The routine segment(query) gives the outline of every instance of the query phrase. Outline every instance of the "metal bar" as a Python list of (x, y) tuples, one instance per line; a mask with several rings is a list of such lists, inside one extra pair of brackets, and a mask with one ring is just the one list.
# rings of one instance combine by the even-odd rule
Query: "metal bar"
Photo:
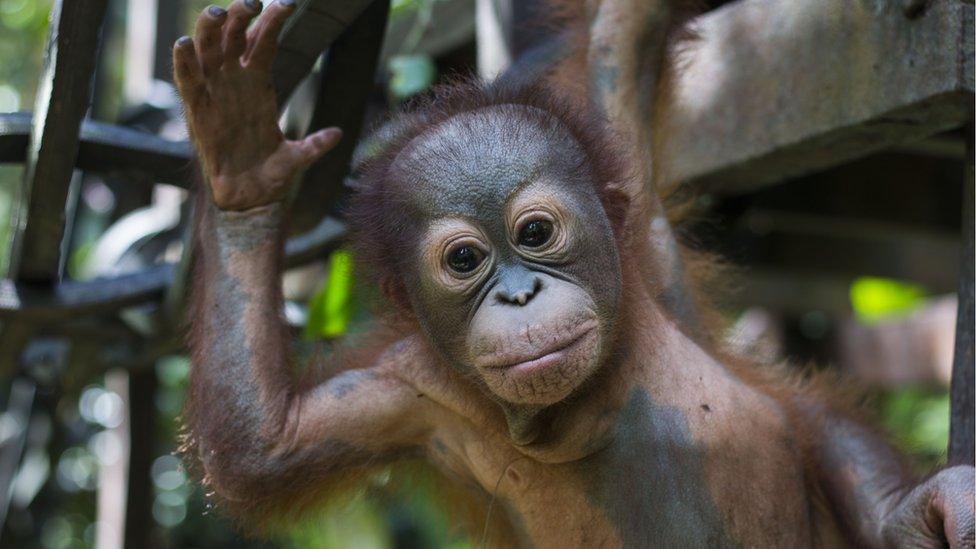
[(337, 147), (307, 170), (293, 207), (293, 214), (289, 221), (295, 230), (301, 231), (320, 222), (323, 215), (328, 214), (345, 191), (343, 182), (348, 172), (353, 152), (359, 140), (368, 101), (374, 86), (377, 63), (383, 40), (389, 8), (389, 2), (377, 1), (371, 4), (345, 31), (331, 46), (326, 56), (326, 62), (308, 132), (331, 126), (339, 126), (344, 132), (344, 138)]
[(799, 0), (792, 2), (761, 1), (733, 2), (697, 18), (692, 23), (697, 38), (685, 45), (661, 112), (665, 114), (654, 153), (659, 181), (666, 186), (686, 182), (719, 192), (743, 192), (859, 158), (888, 147), (917, 140), (971, 122), (973, 97), (973, 5), (955, 1), (936, 2), (918, 18), (907, 18), (896, 2), (849, 2), (845, 0)]
[[(183, 187), (187, 185), (192, 148), (188, 142), (166, 140), (148, 132), (85, 119), (81, 125), (77, 157), (75, 163), (76, 168), (97, 173), (136, 172), (150, 175), (153, 182), (166, 183)], [(0, 113), (0, 163), (11, 162), (18, 163), (25, 162), (32, 120), (32, 113)]]
[(92, 82), (101, 29), (109, 0), (57, 0), (53, 7), (43, 74), (38, 90), (30, 142), (27, 153), (22, 191), (20, 195), (27, 203), (16, 212), (14, 243), (11, 256), (11, 273), (24, 280), (55, 281), (60, 277), (61, 244), (65, 223), (65, 208), (79, 144), (79, 134), (82, 120), (90, 104)]
[(976, 276), (974, 248), (974, 212), (976, 205), (974, 192), (974, 126), (967, 126), (967, 156), (965, 169), (962, 234), (961, 261), (958, 296), (958, 306), (951, 386), (951, 413), (948, 461), (949, 465), (962, 464), (974, 465), (976, 458), (974, 447), (974, 416), (976, 412), (976, 378), (976, 368), (974, 364), (974, 347), (976, 343), (976, 307), (974, 307)]

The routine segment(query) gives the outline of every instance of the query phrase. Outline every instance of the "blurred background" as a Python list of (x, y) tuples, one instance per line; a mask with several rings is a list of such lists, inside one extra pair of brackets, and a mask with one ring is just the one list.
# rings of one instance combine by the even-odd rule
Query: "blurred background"
[[(136, 539), (155, 547), (469, 547), (421, 480), (409, 490), (391, 490), (381, 477), (354, 499), (329, 510), (320, 520), (268, 541), (243, 540), (208, 504), (174, 455), (189, 364), (178, 343), (179, 293), (188, 208), (185, 169), (188, 148), (180, 111), (170, 80), (169, 45), (191, 30), (196, 14), (210, 2), (198, 0), (107, 0), (92, 82), (91, 105), (82, 128), (79, 162), (88, 166), (69, 172), (65, 234), (53, 286), (14, 276), (16, 237), (31, 175), (11, 151), (24, 151), (31, 118), (51, 92), (44, 57), (74, 55), (47, 49), (54, 0), (0, 0), (0, 113), (28, 113), (0, 118), (0, 273), (10, 273), (0, 291), (34, 306), (29, 329), (0, 342), (0, 487), (10, 487), (0, 498), (0, 546), (54, 549), (131, 546)], [(923, 471), (944, 462), (949, 428), (949, 383), (953, 350), (966, 140), (962, 124), (945, 123), (931, 130), (812, 164), (800, 176), (783, 169), (760, 185), (717, 186), (721, 174), (694, 188), (690, 219), (682, 228), (683, 236), (701, 250), (721, 254), (729, 268), (720, 307), (729, 324), (729, 345), (767, 361), (783, 356), (795, 363), (837, 369), (867, 388), (865, 402)], [(296, 90), (283, 119), (290, 132), (335, 123), (349, 129), (375, 126), (390, 109), (454, 74), (496, 75), (516, 61), (531, 70), (557, 31), (538, 24), (537, 3), (445, 0), (393, 0), (392, 5), (367, 9), (353, 25), (372, 25), (373, 33), (344, 34)], [(318, 167), (308, 177), (340, 182), (307, 197), (319, 207), (296, 212), (296, 250), (285, 280), (288, 318), (303, 345), (316, 348), (369, 320), (369, 289), (355, 285), (354, 259), (332, 235), (352, 148), (335, 165)], [(113, 307), (80, 307), (71, 299), (90, 302), (104, 280), (135, 287)], [(0, 323), (9, 335), (22, 327), (8, 298)], [(146, 143), (128, 168), (121, 159)], [(729, 2), (712, 1), (709, 10), (730, 9)], [(72, 93), (84, 95), (85, 81)], [(331, 112), (317, 98), (331, 101)]]

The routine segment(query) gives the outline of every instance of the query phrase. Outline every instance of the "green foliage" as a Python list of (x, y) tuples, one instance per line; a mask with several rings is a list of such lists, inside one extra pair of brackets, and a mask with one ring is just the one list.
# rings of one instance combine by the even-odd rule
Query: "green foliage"
[[(42, 64), (47, 23), (52, 0), (0, 0), (0, 79), (0, 112), (30, 110)], [(12, 207), (16, 200), (22, 171), (21, 166), (0, 166), (0, 274), (6, 273), (9, 251)]]
[(886, 318), (906, 316), (924, 302), (926, 292), (920, 286), (885, 278), (875, 277), (860, 277), (853, 282), (850, 289), (850, 298), (852, 307), (859, 319), (867, 323), (872, 323)]
[(402, 100), (421, 92), (428, 88), (433, 82), (436, 76), (436, 68), (430, 57), (425, 55), (399, 55), (391, 58), (388, 63), (389, 69), (392, 75), (390, 83), (390, 93), (397, 100)]
[(353, 259), (350, 251), (340, 250), (333, 253), (330, 262), (328, 275), (322, 287), (313, 298), (309, 305), (308, 319), (305, 328), (305, 337), (309, 339), (337, 337), (347, 332), (353, 311), (352, 300), (353, 272)]
[(924, 466), (929, 467), (937, 465), (944, 460), (949, 436), (950, 398), (947, 390), (928, 387), (916, 386), (886, 391), (880, 396), (878, 404), (881, 418), (886, 429), (893, 434), (896, 442), (905, 451), (917, 457)]
[(0, 0), (0, 57), (3, 61), (0, 65), (0, 112), (6, 111), (29, 110), (34, 95), (43, 58), (45, 39), (52, 0)]

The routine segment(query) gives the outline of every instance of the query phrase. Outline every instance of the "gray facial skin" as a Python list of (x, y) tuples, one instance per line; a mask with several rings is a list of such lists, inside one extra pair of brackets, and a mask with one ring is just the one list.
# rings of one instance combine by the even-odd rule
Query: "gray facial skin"
[[(545, 112), (525, 106), (499, 105), (458, 115), (416, 137), (396, 159), (390, 169), (408, 195), (404, 206), (413, 225), (406, 233), (420, 235), (411, 247), (417, 255), (403, 272), (412, 304), (428, 336), (456, 368), (480, 381), (505, 411), (513, 438), (520, 443), (529, 443), (538, 434), (534, 419), (539, 411), (570, 396), (590, 378), (610, 354), (621, 286), (620, 264), (612, 228), (595, 190), (583, 150), (560, 123)], [(519, 242), (520, 229), (535, 219), (549, 223), (553, 230), (547, 244), (530, 249)], [(447, 257), (460, 245), (479, 250), (482, 262), (468, 274), (452, 270)]]

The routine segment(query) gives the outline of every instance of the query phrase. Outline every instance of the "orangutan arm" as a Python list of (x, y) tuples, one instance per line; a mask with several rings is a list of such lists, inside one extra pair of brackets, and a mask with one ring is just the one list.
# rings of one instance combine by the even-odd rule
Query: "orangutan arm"
[(974, 469), (968, 465), (948, 468), (921, 480), (907, 468), (898, 452), (877, 433), (858, 421), (819, 402), (804, 401), (797, 409), (798, 416), (808, 431), (806, 449), (815, 481), (824, 492), (836, 517), (851, 537), (865, 547), (942, 547), (946, 541), (950, 547), (973, 547), (974, 523)]
[(187, 110), (188, 124), (203, 166), (206, 188), (200, 189), (196, 227), (197, 248), (191, 322), (192, 374), (186, 410), (187, 450), (202, 467), (205, 479), (221, 504), (251, 527), (266, 523), (271, 510), (299, 510), (357, 470), (392, 457), (412, 446), (422, 429), (414, 391), (396, 375), (399, 364), (417, 358), (406, 344), (359, 364), (336, 364), (329, 370), (345, 372), (307, 390), (299, 387), (292, 370), (280, 287), (284, 202), (295, 174), (334, 147), (341, 134), (334, 128), (320, 131), (300, 141), (285, 141), (277, 125), (277, 108), (269, 74), (279, 30), (295, 3), (274, 2), (245, 37), (248, 22), (260, 11), (260, 3), (237, 0), (226, 10), (210, 7), (201, 14), (194, 39), (182, 38), (173, 50), (176, 79)]
[(692, 290), (686, 282), (687, 277), (679, 245), (666, 215), (652, 161), (655, 128), (661, 125), (654, 120), (655, 105), (668, 61), (669, 38), (672, 34), (680, 12), (688, 10), (688, 0), (604, 0), (598, 3), (589, 26), (589, 43), (587, 58), (591, 95), (607, 116), (614, 130), (621, 138), (629, 152), (635, 176), (626, 189), (634, 212), (629, 218), (638, 220), (639, 226), (633, 228), (637, 237), (647, 241), (653, 250), (654, 264), (649, 266), (650, 276), (660, 291), (659, 298), (663, 306), (689, 336), (698, 339), (704, 336), (704, 329)]

